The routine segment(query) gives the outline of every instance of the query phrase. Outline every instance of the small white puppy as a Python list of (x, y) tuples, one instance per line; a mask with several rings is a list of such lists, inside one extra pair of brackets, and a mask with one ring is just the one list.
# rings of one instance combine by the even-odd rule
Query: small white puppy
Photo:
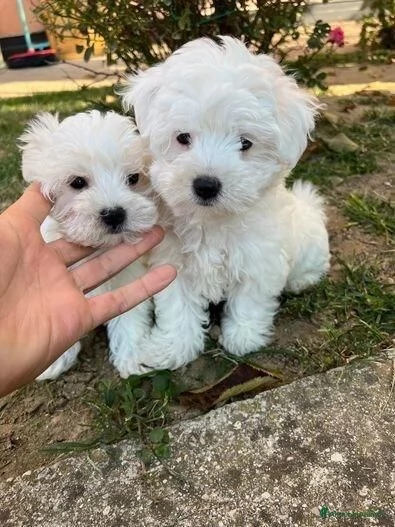
[[(21, 138), (23, 178), (28, 182), (39, 181), (43, 193), (55, 202), (51, 212), (42, 225), (42, 235), (47, 242), (63, 237), (67, 240), (85, 246), (104, 248), (123, 242), (134, 242), (146, 231), (152, 228), (157, 220), (157, 210), (150, 193), (146, 172), (147, 154), (140, 136), (131, 120), (112, 111), (105, 114), (95, 111), (75, 114), (59, 122), (58, 116), (47, 113), (40, 114), (30, 123)], [(133, 361), (136, 344), (149, 329), (151, 324), (151, 301), (146, 301), (130, 311), (110, 321), (108, 327), (111, 360), (122, 377), (127, 377), (130, 371), (137, 368)], [(77, 342), (41, 375), (37, 380), (54, 379), (73, 366), (82, 345)], [(93, 295), (117, 288), (144, 274), (145, 270), (142, 263), (136, 262), (89, 294)]]
[(286, 75), (273, 59), (265, 55), (253, 55), (239, 40), (223, 36), (218, 42), (207, 39), (199, 39), (186, 44), (163, 63), (131, 77), (123, 95), (125, 107), (133, 106), (139, 131), (148, 140), (153, 161), (150, 171), (151, 183), (169, 210), (166, 237), (160, 246), (152, 251), (151, 265), (172, 262), (178, 268), (178, 277), (168, 288), (155, 297), (156, 326), (140, 345), (141, 363), (152, 368), (176, 368), (194, 359), (204, 348), (209, 302), (226, 301), (223, 315), (221, 343), (228, 352), (241, 355), (258, 350), (269, 342), (279, 296), (284, 289), (298, 292), (318, 281), (329, 268), (328, 238), (321, 198), (309, 183), (296, 182), (291, 191), (285, 188), (284, 180), (298, 161), (306, 146), (319, 105), (315, 98), (298, 87), (294, 79)]

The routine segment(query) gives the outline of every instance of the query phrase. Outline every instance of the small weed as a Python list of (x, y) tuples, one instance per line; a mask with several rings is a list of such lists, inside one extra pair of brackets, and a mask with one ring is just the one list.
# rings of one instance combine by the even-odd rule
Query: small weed
[(345, 202), (344, 210), (348, 217), (354, 222), (361, 225), (371, 232), (380, 234), (391, 235), (395, 234), (395, 208), (391, 203), (372, 196), (362, 196), (355, 194), (351, 194)]
[(139, 376), (131, 376), (127, 379), (115, 382), (111, 381), (104, 381), (99, 386), (98, 392), (94, 399), (87, 401), (88, 406), (93, 410), (93, 418), (89, 425), (93, 433), (93, 438), (85, 442), (64, 442), (48, 446), (46, 451), (64, 452), (86, 450), (101, 445), (107, 445), (126, 438), (137, 438), (141, 441), (142, 447), (139, 453), (142, 460), (147, 464), (155, 458), (163, 459), (170, 455), (169, 435), (165, 427), (167, 425), (169, 404), (178, 391), (172, 380), (170, 372), (162, 371)]

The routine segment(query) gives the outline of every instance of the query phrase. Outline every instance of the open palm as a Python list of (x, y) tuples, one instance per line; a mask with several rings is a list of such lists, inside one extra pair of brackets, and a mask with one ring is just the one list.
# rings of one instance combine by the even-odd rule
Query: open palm
[(175, 278), (175, 270), (170, 266), (163, 266), (152, 270), (140, 279), (117, 290), (87, 299), (84, 293), (106, 280), (158, 243), (164, 236), (159, 228), (152, 229), (136, 246), (121, 244), (69, 271), (67, 267), (88, 255), (94, 251), (60, 240), (47, 244), (43, 240), (40, 233), (40, 225), (50, 210), (51, 204), (41, 195), (38, 185), (32, 184), (20, 199), (0, 216), (0, 396), (38, 376), (70, 346), (96, 326), (128, 310), (167, 286)]

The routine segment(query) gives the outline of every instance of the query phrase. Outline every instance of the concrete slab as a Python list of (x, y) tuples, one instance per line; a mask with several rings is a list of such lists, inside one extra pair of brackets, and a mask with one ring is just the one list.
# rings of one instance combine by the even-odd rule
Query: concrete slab
[(202, 417), (181, 423), (171, 429), (172, 458), (145, 471), (136, 455), (136, 445), (130, 441), (65, 460), (0, 484), (0, 524), (4, 527), (74, 527), (78, 526), (101, 527), (305, 527), (332, 524), (350, 526), (370, 525), (391, 526), (395, 524), (395, 447), (394, 360), (388, 359), (340, 368), (325, 374), (306, 378), (248, 400), (225, 406)]

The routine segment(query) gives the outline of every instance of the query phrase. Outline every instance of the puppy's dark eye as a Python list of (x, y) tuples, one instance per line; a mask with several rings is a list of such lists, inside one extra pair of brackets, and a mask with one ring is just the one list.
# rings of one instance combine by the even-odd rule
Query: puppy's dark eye
[(70, 186), (74, 189), (79, 190), (87, 186), (88, 184), (85, 178), (78, 176), (77, 176), (70, 182)]
[(240, 138), (241, 146), (240, 151), (245, 151), (251, 148), (253, 144), (252, 142), (247, 139), (243, 137)]
[(190, 145), (191, 143), (191, 137), (189, 133), (180, 133), (176, 138), (178, 142), (179, 143), (183, 145)]
[(127, 183), (129, 186), (133, 186), (137, 184), (139, 180), (139, 173), (132, 173), (134, 174), (129, 174), (127, 177)]

